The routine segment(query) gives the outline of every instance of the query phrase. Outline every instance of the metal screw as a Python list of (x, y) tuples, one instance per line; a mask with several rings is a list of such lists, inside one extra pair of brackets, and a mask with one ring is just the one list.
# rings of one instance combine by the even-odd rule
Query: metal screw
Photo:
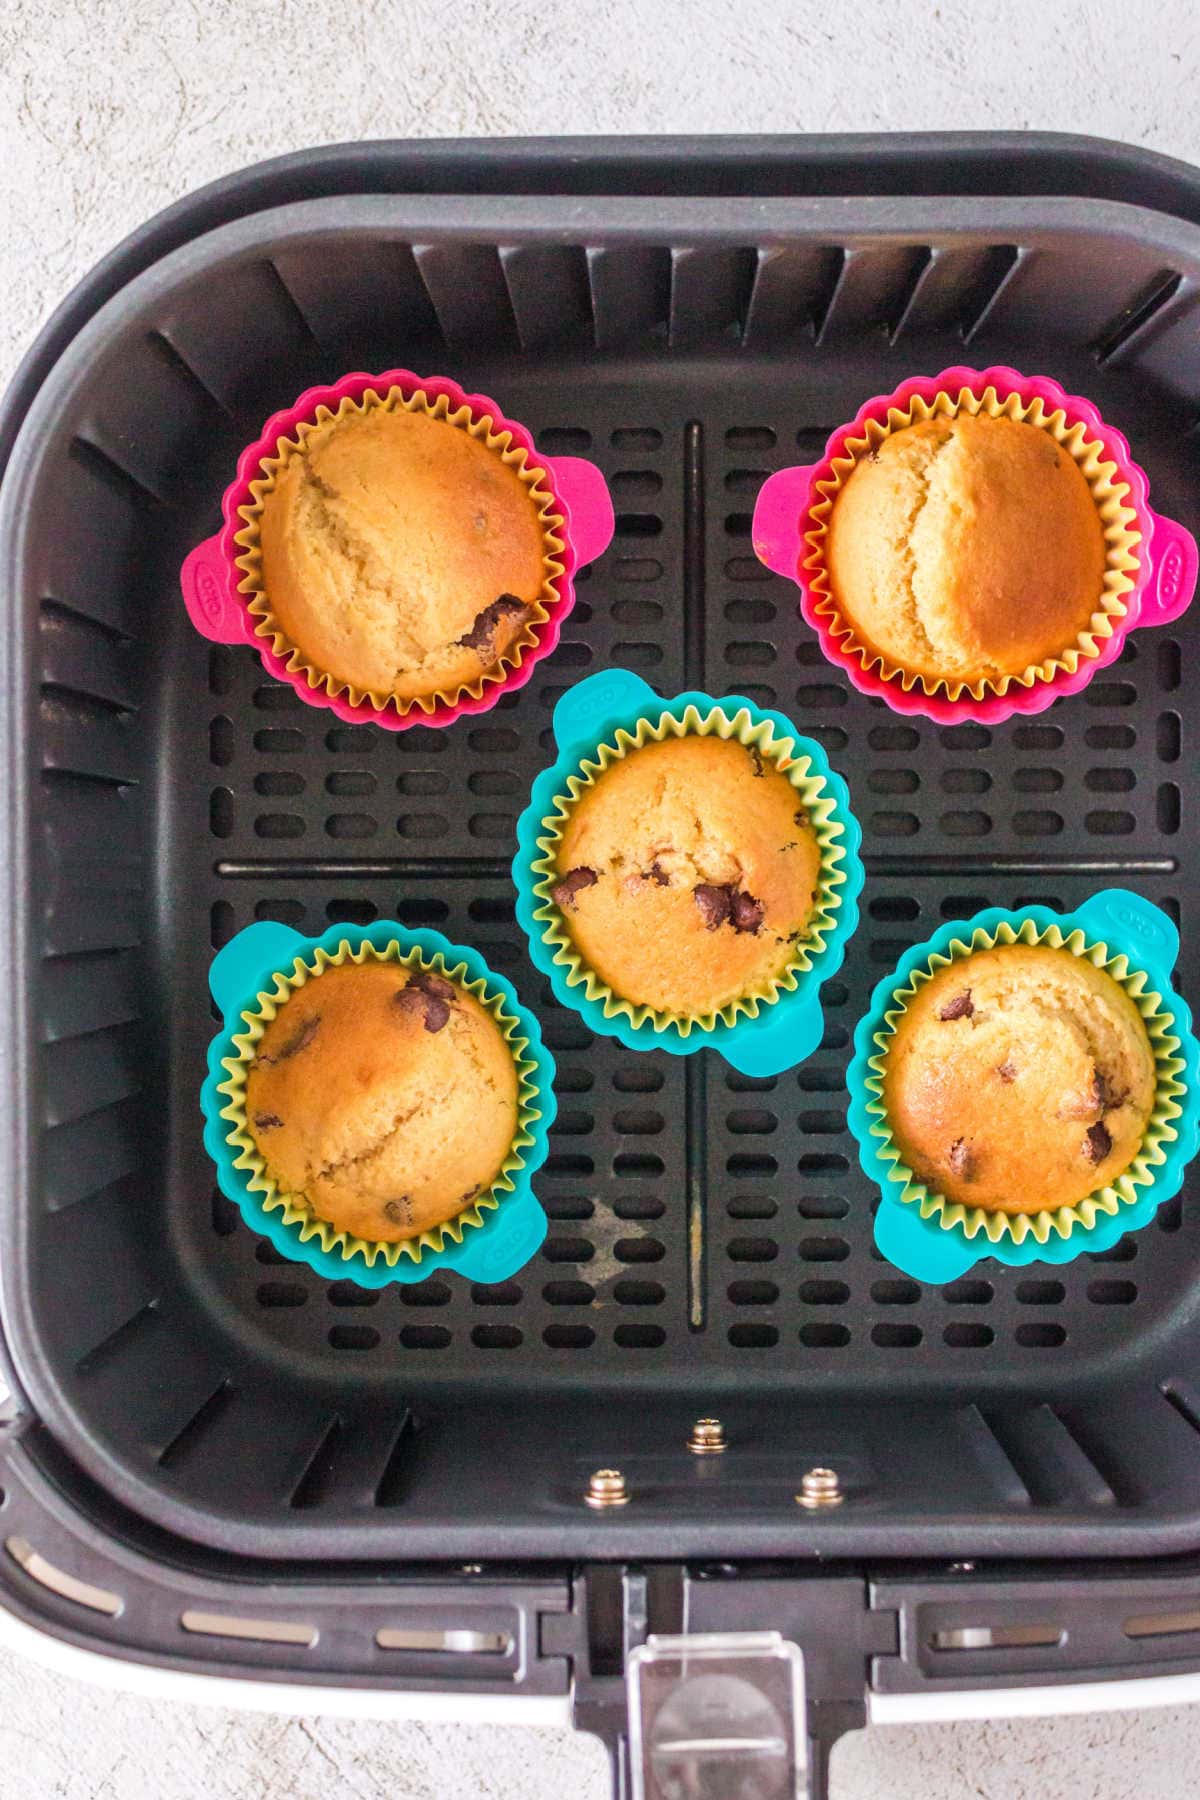
[(801, 1490), (795, 1497), (797, 1503), (809, 1510), (814, 1510), (835, 1507), (841, 1504), (844, 1498), (836, 1471), (823, 1467), (817, 1467), (806, 1472), (802, 1479)]
[(720, 1454), (727, 1448), (723, 1423), (719, 1418), (709, 1417), (697, 1419), (693, 1425), (686, 1445), (692, 1453), (699, 1456)]
[(618, 1469), (604, 1468), (595, 1471), (591, 1476), (584, 1497), (586, 1504), (595, 1509), (603, 1509), (624, 1506), (628, 1501), (629, 1497), (623, 1473)]

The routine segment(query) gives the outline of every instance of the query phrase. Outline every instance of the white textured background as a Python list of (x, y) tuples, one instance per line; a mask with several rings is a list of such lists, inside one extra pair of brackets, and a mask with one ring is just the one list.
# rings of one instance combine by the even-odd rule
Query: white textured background
[[(1200, 9), (1195, 0), (962, 0), (937, 7), (924, 0), (575, 0), (342, 0), (3, 0), (0, 28), (0, 385), (49, 309), (111, 244), (186, 190), (257, 158), (310, 144), (366, 137), (570, 133), (1043, 128), (1105, 134), (1200, 162)], [(0, 1658), (0, 1800), (515, 1800), (606, 1800), (599, 1747), (561, 1732), (290, 1721), (116, 1699)], [(1200, 1709), (1152, 1714), (876, 1731), (846, 1740), (835, 1757), (835, 1800), (1180, 1800), (1198, 1793)]]

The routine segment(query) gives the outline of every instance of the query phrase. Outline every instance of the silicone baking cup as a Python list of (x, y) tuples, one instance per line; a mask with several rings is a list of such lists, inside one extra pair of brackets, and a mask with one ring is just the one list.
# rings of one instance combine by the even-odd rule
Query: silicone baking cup
[[(518, 851), (513, 864), (518, 920), (528, 936), (533, 963), (548, 977), (557, 1000), (579, 1013), (591, 1030), (620, 1039), (628, 1048), (688, 1054), (709, 1045), (747, 1075), (774, 1075), (800, 1062), (816, 1048), (824, 1031), (818, 988), (838, 970), (859, 917), (857, 903), (864, 879), (859, 853), (861, 836), (844, 781), (832, 771), (819, 745), (801, 736), (784, 714), (762, 711), (746, 699), (687, 692), (665, 701), (633, 673), (615, 668), (586, 679), (560, 697), (552, 722), (560, 755), (538, 779), (518, 825)], [(645, 742), (695, 733), (716, 733), (754, 747), (789, 777), (814, 825), (821, 852), (821, 875), (814, 918), (791, 966), (767, 990), (749, 995), (712, 1014), (684, 1019), (624, 1000), (599, 980), (578, 955), (549, 892), (556, 882), (555, 847), (573, 803), (604, 768)]]
[[(548, 1132), (555, 1116), (554, 1065), (534, 1016), (523, 1007), (510, 983), (490, 969), (476, 950), (452, 944), (434, 930), (409, 931), (387, 920), (366, 927), (334, 926), (320, 938), (308, 938), (279, 923), (252, 923), (219, 951), (210, 968), (209, 985), (224, 1025), (209, 1047), (208, 1074), (201, 1093), (205, 1146), (216, 1167), (220, 1190), (238, 1206), (251, 1228), (267, 1237), (284, 1256), (307, 1264), (327, 1279), (350, 1279), (368, 1288), (421, 1280), (435, 1270), (451, 1270), (476, 1283), (506, 1281), (531, 1258), (544, 1239), (548, 1221), (529, 1184), (547, 1154)], [(259, 1037), (293, 991), (326, 969), (346, 961), (379, 960), (431, 970), (464, 985), (493, 1015), (509, 1042), (519, 1075), (518, 1128), (511, 1151), (493, 1188), (454, 1218), (412, 1240), (381, 1244), (355, 1237), (314, 1216), (302, 1200), (278, 1190), (245, 1126), (244, 1083)]]
[[(876, 1245), (889, 1261), (916, 1279), (937, 1284), (955, 1280), (985, 1255), (1017, 1267), (1036, 1261), (1064, 1264), (1083, 1252), (1108, 1249), (1119, 1237), (1149, 1222), (1159, 1205), (1176, 1194), (1200, 1141), (1200, 1055), (1187, 1005), (1171, 988), (1171, 974), (1179, 949), (1178, 931), (1164, 912), (1130, 891), (1110, 888), (1065, 915), (1035, 905), (1016, 913), (990, 908), (967, 921), (947, 923), (930, 940), (912, 948), (874, 990), (870, 1007), (856, 1029), (854, 1054), (848, 1072), (849, 1126), (857, 1141), (862, 1168), (883, 1194), (875, 1220)], [(1155, 1107), (1137, 1156), (1118, 1180), (1071, 1207), (1014, 1215), (965, 1207), (931, 1191), (905, 1164), (888, 1126), (882, 1093), (887, 1047), (907, 1002), (939, 968), (976, 950), (1017, 942), (1065, 947), (1108, 971), (1139, 1007), (1154, 1051), (1158, 1075)]]
[[(222, 496), (223, 529), (190, 552), (181, 569), (181, 586), (188, 616), (200, 634), (217, 643), (252, 645), (272, 677), (291, 686), (307, 704), (327, 708), (348, 723), (369, 723), (397, 731), (413, 725), (445, 726), (461, 715), (488, 711), (503, 694), (524, 686), (537, 663), (553, 651), (575, 600), (573, 580), (576, 570), (602, 554), (612, 538), (614, 519), (611, 499), (600, 471), (585, 458), (540, 456), (526, 427), (506, 418), (488, 396), (466, 393), (450, 377), (421, 377), (399, 368), (379, 375), (353, 373), (333, 384), (308, 389), (293, 406), (270, 417), (259, 437), (240, 454), (235, 478)], [(545, 584), (524, 631), (498, 663), (457, 692), (404, 700), (364, 692), (311, 665), (274, 624), (262, 586), (258, 537), (262, 502), (278, 472), (313, 427), (333, 417), (376, 407), (422, 410), (480, 438), (519, 473), (539, 507), (545, 534)]]
[[(1093, 403), (1068, 393), (1049, 377), (1025, 376), (1006, 366), (977, 370), (955, 366), (933, 377), (910, 378), (889, 394), (866, 400), (852, 421), (832, 433), (819, 464), (786, 468), (769, 477), (758, 494), (753, 521), (754, 552), (768, 568), (798, 583), (803, 617), (817, 634), (824, 655), (865, 695), (880, 697), (896, 712), (923, 714), (944, 724), (972, 720), (991, 725), (1014, 715), (1040, 712), (1060, 696), (1077, 692), (1120, 654), (1129, 632), (1138, 626), (1165, 624), (1177, 619), (1190, 603), (1197, 583), (1197, 542), (1183, 526), (1154, 512), (1148, 504), (1146, 475), (1132, 459), (1125, 436), (1104, 422)], [(1054, 658), (1016, 675), (967, 685), (928, 678), (902, 670), (859, 641), (837, 610), (824, 565), (828, 518), (838, 491), (859, 459), (888, 434), (920, 420), (966, 410), (1007, 416), (1040, 426), (1074, 457), (1090, 486), (1104, 527), (1107, 549), (1105, 583), (1088, 631)]]

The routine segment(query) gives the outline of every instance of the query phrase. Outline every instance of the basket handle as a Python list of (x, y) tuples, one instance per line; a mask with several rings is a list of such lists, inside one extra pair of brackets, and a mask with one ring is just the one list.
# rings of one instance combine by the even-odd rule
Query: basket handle
[(180, 572), (180, 582), (185, 606), (190, 620), (198, 632), (210, 641), (225, 644), (238, 644), (249, 641), (252, 636), (248, 614), (239, 597), (232, 591), (228, 566), (218, 534), (197, 545), (185, 559)]
[(790, 580), (796, 580), (802, 542), (800, 525), (809, 505), (815, 466), (794, 465), (770, 475), (759, 491), (753, 512), (752, 537), (754, 553), (766, 567)]
[(1153, 525), (1148, 552), (1150, 574), (1143, 596), (1139, 625), (1167, 624), (1179, 618), (1189, 605), (1195, 593), (1200, 558), (1195, 537), (1184, 526), (1159, 514), (1152, 514)]
[(556, 496), (565, 509), (570, 540), (580, 565), (592, 562), (608, 548), (615, 530), (614, 508), (607, 484), (599, 468), (587, 459), (572, 456), (542, 457), (544, 464), (552, 475)]

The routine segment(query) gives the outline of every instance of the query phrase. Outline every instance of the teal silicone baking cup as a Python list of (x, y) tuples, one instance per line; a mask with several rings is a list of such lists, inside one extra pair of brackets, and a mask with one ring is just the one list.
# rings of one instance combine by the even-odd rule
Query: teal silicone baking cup
[[(1163, 911), (1129, 890), (1109, 888), (1064, 915), (1036, 905), (1015, 913), (993, 908), (942, 927), (931, 939), (910, 949), (875, 988), (868, 1011), (859, 1022), (847, 1082), (850, 1099), (848, 1118), (864, 1171), (882, 1192), (875, 1220), (875, 1244), (889, 1261), (915, 1279), (938, 1284), (954, 1281), (986, 1255), (1012, 1266), (1069, 1262), (1081, 1253), (1106, 1250), (1127, 1232), (1147, 1224), (1161, 1204), (1179, 1192), (1186, 1166), (1200, 1146), (1200, 1055), (1188, 1006), (1172, 988), (1171, 975), (1179, 950), (1178, 930)], [(1116, 1181), (1071, 1206), (1018, 1215), (965, 1207), (928, 1188), (905, 1163), (889, 1127), (883, 1097), (883, 1073), (890, 1041), (909, 999), (937, 969), (977, 950), (1017, 942), (1065, 947), (1113, 975), (1141, 1011), (1156, 1059), (1156, 1102), (1136, 1158)]]
[[(208, 1051), (208, 1073), (201, 1092), (205, 1146), (215, 1166), (220, 1190), (237, 1205), (250, 1227), (270, 1240), (281, 1255), (309, 1266), (327, 1280), (351, 1280), (366, 1288), (424, 1280), (430, 1273), (452, 1270), (471, 1282), (492, 1283), (509, 1279), (532, 1257), (546, 1236), (547, 1218), (532, 1190), (532, 1178), (545, 1159), (556, 1105), (553, 1087), (556, 1069), (533, 1014), (522, 1006), (511, 983), (493, 971), (475, 949), (453, 944), (433, 930), (408, 930), (388, 920), (361, 927), (335, 925), (319, 938), (308, 938), (282, 924), (262, 921), (245, 928), (220, 950), (209, 969), (209, 986), (224, 1020)], [(435, 971), (465, 986), (494, 1016), (512, 1050), (518, 1074), (518, 1128), (508, 1157), (492, 1189), (455, 1217), (412, 1240), (383, 1243), (354, 1238), (312, 1214), (301, 1198), (281, 1192), (262, 1162), (244, 1122), (244, 1082), (254, 1046), (270, 1018), (298, 986), (345, 961), (382, 960)]]
[[(535, 782), (517, 827), (518, 849), (513, 865), (517, 918), (528, 937), (532, 961), (548, 978), (558, 1002), (575, 1010), (595, 1033), (616, 1037), (632, 1050), (662, 1049), (681, 1056), (711, 1046), (744, 1075), (773, 1076), (803, 1061), (819, 1045), (824, 1027), (818, 989), (842, 964), (847, 943), (858, 923), (858, 898), (865, 880), (859, 852), (861, 834), (844, 781), (830, 767), (820, 745), (803, 737), (783, 714), (762, 710), (741, 696), (715, 697), (695, 690), (662, 700), (637, 674), (615, 668), (583, 680), (560, 698), (552, 721), (559, 757)], [(822, 860), (812, 921), (792, 963), (766, 987), (707, 1015), (680, 1018), (627, 1000), (600, 982), (576, 951), (553, 898), (555, 845), (575, 800), (606, 766), (648, 741), (696, 733), (735, 738), (775, 763), (792, 783), (813, 824)]]

